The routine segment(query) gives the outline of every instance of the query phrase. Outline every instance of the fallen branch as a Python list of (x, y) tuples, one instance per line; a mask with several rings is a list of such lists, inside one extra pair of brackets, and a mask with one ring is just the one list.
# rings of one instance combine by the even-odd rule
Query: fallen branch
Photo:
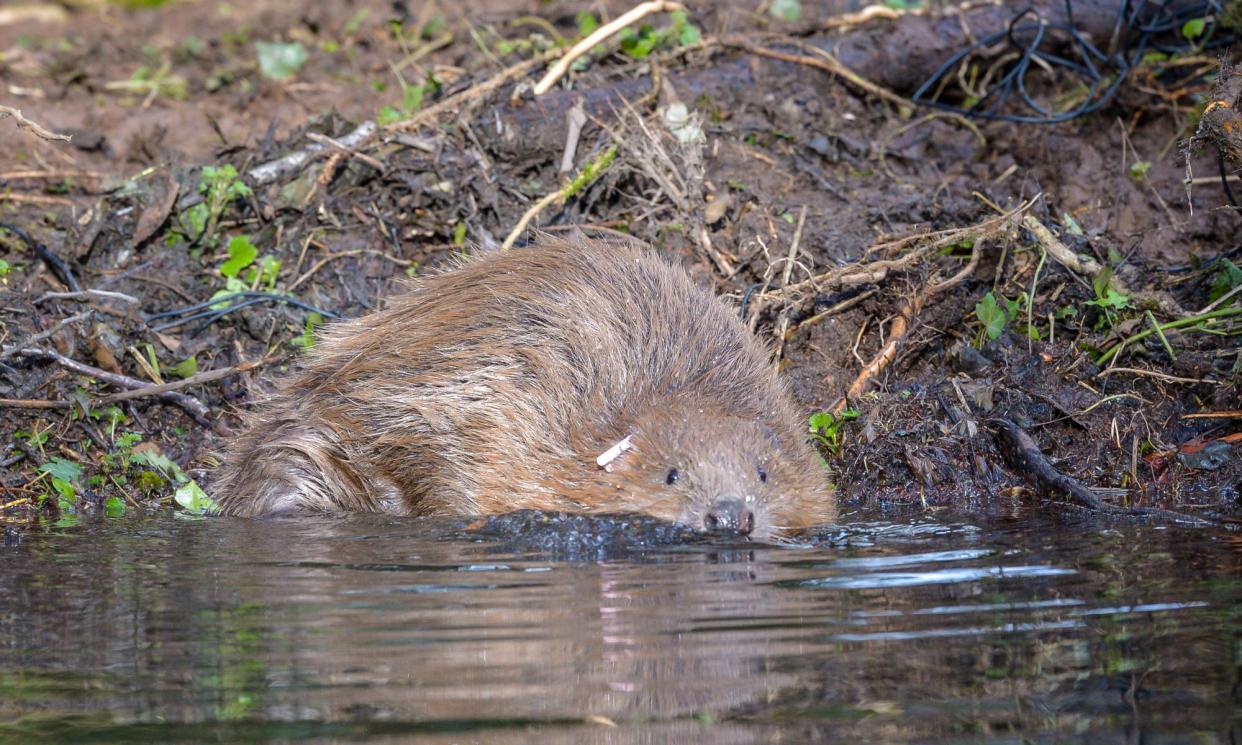
[(1051, 463), (1028, 433), (1009, 419), (998, 419), (991, 422), (996, 426), (998, 448), (1011, 467), (1042, 491), (1064, 495), (1069, 498), (1072, 502), (1095, 512), (1132, 517), (1157, 518), (1199, 527), (1219, 527), (1219, 523), (1199, 517), (1157, 508), (1126, 508), (1101, 501), (1091, 490), (1080, 482), (1058, 471)]
[(29, 345), (37, 344), (54, 335), (66, 326), (89, 318), (92, 314), (93, 310), (89, 310), (63, 319), (49, 329), (35, 334), (23, 343), (0, 351), (0, 362), (18, 354), (22, 348)]
[(145, 397), (156, 396), (191, 386), (211, 382), (236, 375), (267, 364), (271, 358), (264, 359), (219, 369), (201, 372), (181, 380), (169, 382), (157, 385), (147, 385), (120, 393), (113, 394), (97, 399), (98, 403), (105, 404)]
[(639, 5), (599, 28), (570, 48), (547, 72), (535, 85), (533, 91), (536, 96), (542, 95), (549, 91), (569, 69), (573, 62), (602, 42), (648, 15), (661, 12), (684, 11), (685, 7), (681, 3), (664, 0), (650, 0)]
[(17, 408), (27, 408), (48, 409), (71, 408), (74, 402), (59, 400), (27, 399), (18, 399), (0, 398), (0, 407)]
[(37, 123), (24, 117), (21, 111), (11, 107), (0, 105), (0, 120), (10, 117), (14, 118), (15, 122), (19, 129), (31, 132), (41, 139), (48, 140), (71, 141), (71, 136), (50, 131)]
[[(838, 414), (847, 407), (850, 400), (862, 395), (873, 380), (896, 359), (899, 345), (904, 341), (918, 314), (929, 299), (963, 282), (977, 265), (980, 241), (998, 234), (1012, 220), (1029, 209), (1041, 195), (1036, 195), (1012, 210), (974, 226), (929, 234), (940, 236), (897, 260), (881, 260), (839, 269), (798, 284), (805, 285), (828, 281), (840, 285), (879, 281), (892, 269), (908, 267), (931, 252), (958, 242), (965, 237), (973, 237), (975, 241), (974, 251), (965, 268), (947, 280), (929, 284), (902, 305), (889, 327), (885, 345), (860, 372), (848, 389), (845, 395), (834, 404), (832, 411)], [(889, 246), (903, 246), (923, 236), (912, 236), (869, 248), (866, 255)], [(854, 274), (843, 274), (846, 269), (852, 270)]]
[(332, 145), (321, 143), (314, 143), (275, 160), (259, 165), (247, 172), (248, 177), (254, 185), (263, 186), (299, 172), (304, 167), (316, 156), (334, 146), (340, 147), (346, 151), (359, 147), (378, 131), (375, 122), (369, 120), (363, 122), (346, 135), (331, 141)]
[(124, 293), (92, 289), (70, 292), (48, 292), (33, 301), (33, 304), (37, 305), (52, 299), (104, 299), (117, 300), (129, 304), (137, 305), (141, 302), (138, 298)]
[[(106, 371), (77, 361), (52, 351), (39, 348), (22, 348), (16, 353), (29, 358), (51, 361), (74, 372), (91, 377), (128, 390), (133, 390), (154, 387), (143, 381), (123, 375)], [(208, 417), (210, 410), (194, 397), (168, 390), (155, 394), (161, 400), (178, 406), (187, 412), (201, 424), (211, 426)]]
[[(977, 241), (997, 235), (1013, 219), (1029, 210), (1041, 195), (1036, 195), (1012, 210), (972, 226), (957, 228), (910, 236), (873, 245), (864, 251), (864, 256), (901, 249), (910, 244), (922, 240), (927, 242), (898, 259), (887, 259), (868, 262), (858, 262), (831, 270), (811, 278), (777, 290), (771, 295), (778, 299), (787, 299), (800, 292), (825, 286), (842, 287), (881, 281), (892, 271), (908, 268), (930, 254), (968, 238), (973, 238)], [(943, 288), (951, 287), (952, 279), (943, 284)]]

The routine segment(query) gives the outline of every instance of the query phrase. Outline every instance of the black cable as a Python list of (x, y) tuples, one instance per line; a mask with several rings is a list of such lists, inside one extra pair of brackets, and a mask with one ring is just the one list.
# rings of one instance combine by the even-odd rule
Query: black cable
[[(1115, 96), (1122, 83), (1150, 50), (1169, 54), (1218, 48), (1234, 41), (1234, 34), (1222, 32), (1216, 19), (1223, 10), (1221, 0), (1175, 0), (1163, 3), (1149, 3), (1145, 0), (1124, 0), (1119, 7), (1113, 35), (1117, 48), (1106, 53), (1094, 45), (1079, 29), (1071, 0), (1065, 0), (1065, 23), (1046, 22), (1037, 9), (1029, 6), (1016, 13), (1005, 30), (992, 34), (953, 54), (917, 89), (912, 98), (915, 103), (977, 119), (1041, 124), (1062, 122), (1099, 110)], [(1017, 54), (1006, 66), (999, 79), (968, 107), (939, 100), (936, 92), (967, 58), (987, 56), (991, 60)], [(1049, 111), (1029, 94), (1025, 79), (1033, 64), (1076, 76), (1087, 91), (1081, 102), (1064, 112)], [(1204, 41), (1196, 44), (1182, 36), (1186, 22), (1204, 18), (1205, 26), (1196, 37)], [(1070, 54), (1056, 54), (1054, 48), (1068, 44)]]
[(0, 222), (0, 227), (16, 235), (44, 261), (59, 279), (74, 292), (81, 292), (81, 288), (72, 271), (66, 263), (44, 245), (35, 240), (21, 228), (5, 222)]
[[(311, 312), (316, 312), (326, 318), (337, 320), (344, 318), (339, 314), (310, 304), (293, 297), (272, 292), (244, 291), (219, 296), (203, 302), (150, 315), (145, 318), (147, 324), (160, 319), (192, 314), (183, 318), (153, 327), (151, 331), (161, 331), (176, 327), (201, 318), (211, 318), (205, 326), (224, 316), (243, 308), (268, 302), (279, 302)], [(221, 303), (227, 303), (226, 307), (217, 309)], [(242, 301), (234, 303), (234, 299)]]

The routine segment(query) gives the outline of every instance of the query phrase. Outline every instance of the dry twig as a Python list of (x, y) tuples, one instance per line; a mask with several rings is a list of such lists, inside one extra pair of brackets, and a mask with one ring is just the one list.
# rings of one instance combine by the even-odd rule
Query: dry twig
[(685, 6), (680, 3), (666, 0), (650, 0), (635, 7), (608, 23), (599, 27), (592, 33), (571, 47), (545, 74), (534, 87), (533, 92), (537, 96), (548, 92), (569, 69), (572, 63), (597, 45), (629, 26), (647, 16), (655, 13), (685, 10)]
[[(71, 371), (97, 379), (128, 390), (133, 390), (153, 387), (146, 382), (127, 376), (106, 371), (77, 361), (50, 350), (32, 347), (19, 349), (16, 353), (29, 358), (51, 361)], [(200, 423), (210, 426), (208, 418), (210, 410), (196, 398), (173, 391), (163, 391), (155, 395), (161, 400), (177, 405), (188, 413)]]
[(71, 141), (71, 136), (50, 131), (37, 123), (26, 118), (19, 109), (0, 105), (0, 120), (10, 117), (14, 118), (16, 125), (21, 129), (32, 133), (41, 139), (48, 140)]

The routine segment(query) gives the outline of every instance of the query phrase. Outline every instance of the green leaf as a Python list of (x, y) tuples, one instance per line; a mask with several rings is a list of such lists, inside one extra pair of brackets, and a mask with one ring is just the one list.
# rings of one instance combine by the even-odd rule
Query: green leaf
[(1184, 38), (1192, 42), (1203, 33), (1206, 27), (1206, 18), (1197, 18), (1186, 21), (1183, 25), (1181, 31)]
[(230, 258), (220, 266), (220, 272), (224, 277), (236, 278), (241, 271), (249, 266), (254, 261), (258, 254), (258, 250), (252, 243), (248, 237), (243, 235), (232, 238), (228, 245), (228, 251)]
[(0, 259), (0, 278), (7, 276), (11, 270), (10, 264), (6, 260)]
[(257, 53), (260, 71), (263, 76), (275, 80), (286, 80), (293, 77), (301, 68), (308, 59), (308, 54), (305, 48), (298, 42), (287, 43), (256, 41), (255, 45)]
[(1221, 259), (1220, 267), (1214, 276), (1209, 291), (1209, 300), (1214, 302), (1238, 286), (1242, 283), (1242, 269), (1228, 259)]
[(395, 123), (403, 119), (403, 114), (392, 106), (386, 106), (381, 107), (376, 116), (376, 122), (378, 126), (385, 127)]
[(51, 481), (53, 488), (59, 493), (62, 500), (70, 504), (75, 504), (77, 499), (76, 490), (73, 484), (63, 479), (54, 477)]
[(1004, 305), (1006, 313), (1006, 321), (1011, 322), (1015, 320), (1020, 312), (1022, 307), (1021, 299), (1016, 299), (1012, 300), (1002, 297), (1001, 299)]
[(1080, 225), (1072, 215), (1065, 211), (1062, 216), (1062, 223), (1069, 234), (1077, 236), (1084, 236), (1085, 234)]
[(202, 514), (210, 512), (219, 512), (217, 504), (201, 489), (197, 483), (191, 480), (179, 487), (174, 494), (174, 501), (187, 511), (196, 514)]
[(283, 262), (268, 254), (263, 256), (260, 265), (259, 275), (262, 285), (269, 291), (273, 291)]
[(463, 222), (459, 221), (454, 228), (453, 243), (456, 246), (460, 246), (464, 245), (467, 232), (467, 225)]
[(1105, 266), (1096, 274), (1092, 281), (1093, 290), (1097, 298), (1102, 298), (1111, 281), (1113, 275), (1113, 271), (1111, 267)]
[(82, 469), (80, 465), (72, 461), (63, 458), (57, 457), (39, 467), (39, 471), (51, 475), (54, 479), (58, 479), (67, 482), (75, 482), (79, 479)]
[(579, 38), (583, 38), (588, 36), (600, 26), (598, 18), (591, 12), (584, 10), (577, 13), (576, 20)]
[(1117, 292), (1111, 288), (1107, 288), (1102, 298), (1087, 302), (1088, 304), (1107, 309), (1123, 309), (1129, 307), (1130, 302), (1130, 298), (1123, 294)]
[(995, 340), (1001, 335), (1007, 323), (1006, 315), (997, 302), (992, 292), (988, 292), (979, 303), (975, 305), (975, 316), (983, 325), (985, 333), (988, 339)]
[(674, 22), (674, 27), (677, 31), (677, 40), (679, 45), (685, 46), (699, 42), (701, 39), (701, 32), (696, 26), (688, 22), (685, 12), (681, 11), (675, 11), (672, 15)]
[(124, 515), (126, 511), (126, 506), (123, 500), (115, 495), (106, 499), (104, 505), (104, 509), (106, 517), (120, 517)]
[(1146, 179), (1148, 173), (1153, 165), (1150, 161), (1136, 161), (1130, 165), (1129, 171), (1132, 178), (1137, 182), (1141, 182)]
[(294, 346), (301, 346), (304, 350), (310, 350), (314, 344), (314, 329), (323, 323), (323, 316), (317, 312), (313, 311), (308, 314), (303, 332), (300, 336), (293, 339)]
[(206, 229), (210, 215), (210, 211), (205, 203), (201, 202), (183, 211), (180, 216), (180, 221), (182, 225), (186, 230), (190, 237), (197, 237), (203, 234)]
[(193, 355), (165, 370), (173, 375), (182, 379), (188, 378), (194, 375), (198, 372), (198, 363), (195, 355)]
[(132, 462), (136, 464), (145, 464), (159, 471), (167, 478), (178, 483), (189, 481), (189, 479), (177, 463), (161, 453), (149, 450), (132, 454)]
[(774, 18), (787, 22), (795, 22), (800, 19), (802, 10), (801, 5), (799, 0), (772, 0), (768, 10), (769, 14)]
[[(245, 289), (244, 285), (240, 290), (236, 290), (228, 288), (216, 291), (208, 300), (213, 303), (209, 306), (211, 310), (223, 310), (230, 306), (231, 300), (227, 299), (220, 299), (233, 295), (237, 292)], [(237, 282), (240, 284), (237, 280), (231, 278), (225, 283)], [(220, 302), (215, 302), (218, 298)]]
[(834, 418), (831, 413), (822, 411), (812, 414), (809, 418), (810, 431), (818, 433), (827, 430), (834, 422)]

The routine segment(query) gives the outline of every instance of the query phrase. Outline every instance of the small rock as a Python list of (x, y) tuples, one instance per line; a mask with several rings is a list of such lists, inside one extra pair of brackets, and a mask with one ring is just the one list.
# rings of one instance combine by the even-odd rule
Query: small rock
[(1190, 468), (1201, 470), (1213, 471), (1228, 463), (1235, 457), (1233, 452), (1234, 448), (1231, 444), (1220, 440), (1214, 440), (1198, 450), (1190, 452), (1178, 452), (1177, 457), (1178, 461)]

